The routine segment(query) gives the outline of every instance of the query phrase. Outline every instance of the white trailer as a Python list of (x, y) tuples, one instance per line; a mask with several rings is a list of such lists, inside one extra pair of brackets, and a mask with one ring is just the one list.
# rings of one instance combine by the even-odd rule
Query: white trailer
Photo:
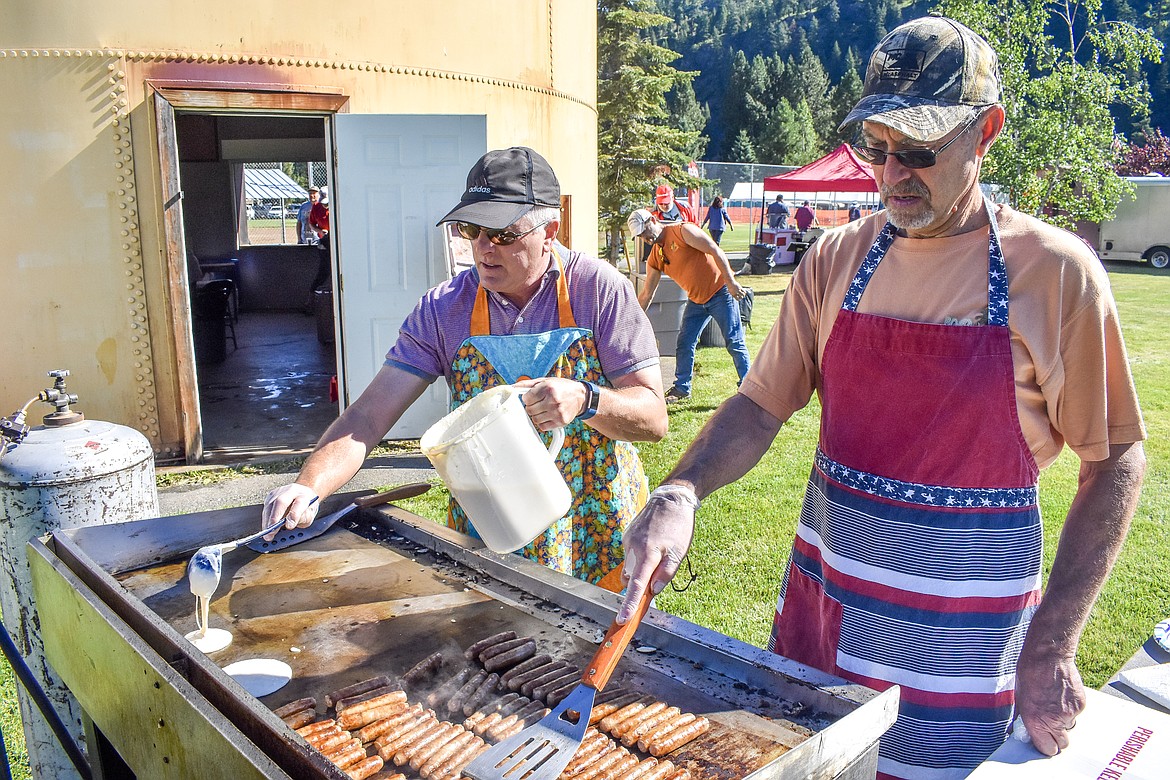
[(1164, 269), (1170, 266), (1170, 177), (1155, 176), (1125, 177), (1135, 188), (1135, 198), (1123, 198), (1112, 218), (1101, 222), (1098, 251), (1102, 260), (1146, 260), (1155, 268)]

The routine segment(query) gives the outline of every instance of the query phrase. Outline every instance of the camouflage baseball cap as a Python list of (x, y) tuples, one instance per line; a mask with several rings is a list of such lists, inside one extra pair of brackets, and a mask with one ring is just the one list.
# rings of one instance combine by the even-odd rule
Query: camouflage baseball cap
[(1001, 92), (997, 55), (984, 39), (962, 24), (944, 17), (930, 16), (913, 20), (896, 28), (882, 40), (869, 61), (861, 99), (841, 124), (840, 128), (859, 121), (879, 122), (916, 141), (931, 141), (942, 137), (972, 116), (975, 108), (998, 103)]

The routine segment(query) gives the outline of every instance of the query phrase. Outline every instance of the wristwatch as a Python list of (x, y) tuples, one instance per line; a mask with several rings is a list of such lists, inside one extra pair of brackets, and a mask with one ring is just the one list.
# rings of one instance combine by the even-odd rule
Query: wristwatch
[(600, 389), (597, 384), (584, 380), (578, 380), (586, 387), (586, 399), (583, 410), (577, 417), (578, 420), (587, 420), (593, 417), (597, 413), (600, 397)]

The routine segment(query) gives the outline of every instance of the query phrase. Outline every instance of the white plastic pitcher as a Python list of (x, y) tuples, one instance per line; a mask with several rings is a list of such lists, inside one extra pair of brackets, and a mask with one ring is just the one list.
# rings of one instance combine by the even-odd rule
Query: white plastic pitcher
[(487, 390), (463, 404), (430, 427), (422, 436), (420, 446), (487, 546), (495, 552), (508, 553), (524, 547), (568, 511), (572, 501), (571, 493), (554, 460), (564, 441), (564, 430), (554, 429), (552, 444), (545, 448), (521, 401), (523, 390), (508, 384)]

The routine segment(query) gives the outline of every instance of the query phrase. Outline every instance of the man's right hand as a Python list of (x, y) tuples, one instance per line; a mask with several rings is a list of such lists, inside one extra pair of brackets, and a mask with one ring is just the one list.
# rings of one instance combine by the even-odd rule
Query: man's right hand
[[(270, 490), (265, 499), (262, 517), (262, 527), (269, 527), (284, 517), (287, 528), (308, 527), (315, 519), (320, 502), (316, 501), (317, 493), (307, 486), (297, 483), (293, 483)], [(275, 532), (267, 539), (275, 537)]]
[(617, 614), (616, 623), (623, 624), (632, 616), (647, 586), (655, 596), (663, 589), (676, 573), (692, 539), (698, 501), (691, 489), (677, 485), (663, 485), (652, 492), (645, 506), (624, 532), (623, 539), (625, 554), (622, 577), (627, 586), (625, 599)]

